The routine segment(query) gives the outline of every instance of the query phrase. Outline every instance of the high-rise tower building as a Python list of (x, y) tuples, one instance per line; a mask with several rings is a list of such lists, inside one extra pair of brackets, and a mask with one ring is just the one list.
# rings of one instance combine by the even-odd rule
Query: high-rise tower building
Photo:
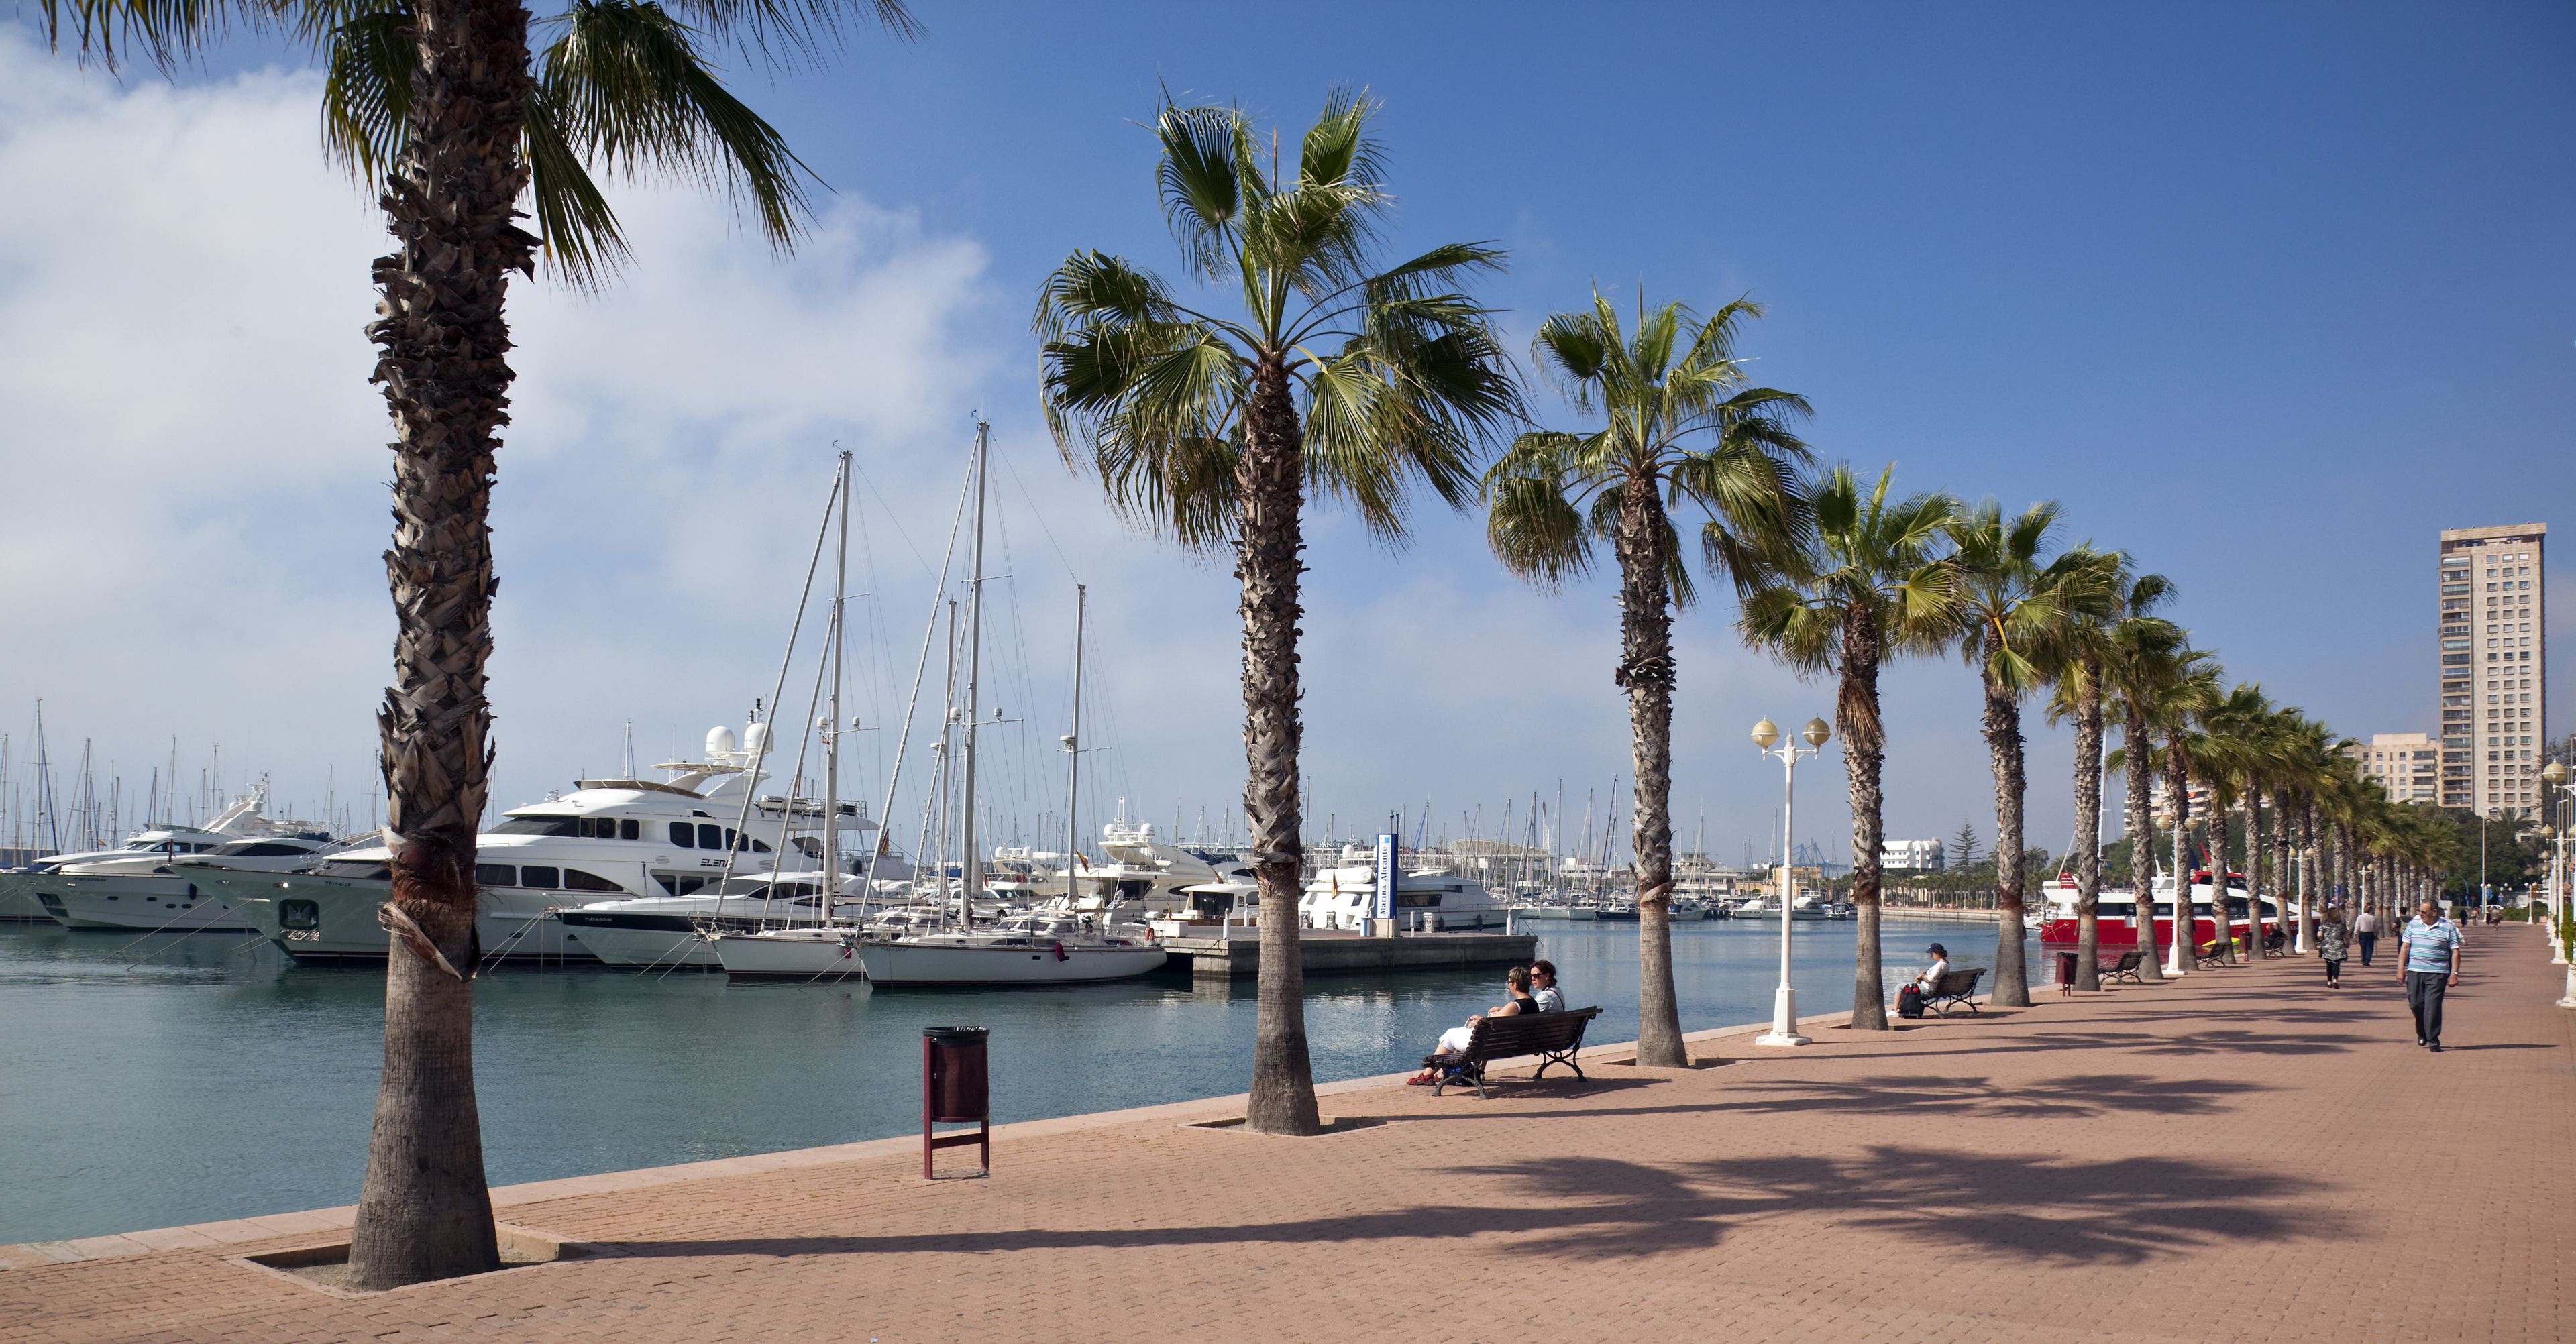
[(2441, 805), (2486, 814), (2495, 811), (2532, 814), (2539, 804), (2537, 776), (2546, 735), (2544, 524), (2445, 530), (2440, 533), (2439, 576), (2440, 713), (2442, 752)]

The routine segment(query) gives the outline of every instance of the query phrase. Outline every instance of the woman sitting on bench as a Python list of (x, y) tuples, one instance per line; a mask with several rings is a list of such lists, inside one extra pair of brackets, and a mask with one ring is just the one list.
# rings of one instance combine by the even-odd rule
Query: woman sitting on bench
[[(1486, 1017), (1510, 1016), (1540, 1011), (1531, 992), (1530, 972), (1527, 967), (1513, 966), (1506, 974), (1507, 1001), (1482, 1014), (1470, 1017), (1463, 1026), (1444, 1031), (1439, 1039), (1436, 1054), (1450, 1056), (1462, 1055), (1472, 1038), (1475, 1026)], [(1438, 1075), (1437, 1067), (1426, 1069), (1408, 1082), (1416, 1085), (1429, 1085)]]

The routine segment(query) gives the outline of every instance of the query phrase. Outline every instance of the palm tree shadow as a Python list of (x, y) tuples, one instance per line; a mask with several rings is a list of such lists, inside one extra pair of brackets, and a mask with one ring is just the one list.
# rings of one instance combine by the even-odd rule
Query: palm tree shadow
[(2232, 1240), (2335, 1239), (2348, 1231), (2346, 1215), (2304, 1199), (2324, 1187), (2292, 1176), (2177, 1159), (2143, 1158), (2100, 1162), (1883, 1145), (1852, 1154), (1710, 1160), (1673, 1167), (1601, 1157), (1542, 1158), (1448, 1170), (1459, 1201), (1276, 1222), (814, 1236), (619, 1243), (622, 1255), (675, 1258), (860, 1254), (962, 1254), (1074, 1248), (1142, 1249), (1173, 1246), (1342, 1244), (1499, 1238), (1508, 1255), (1651, 1258), (1717, 1246), (1739, 1226), (1792, 1215), (1825, 1213), (1841, 1224), (2066, 1264), (2129, 1264)]
[(2078, 1074), (2001, 1086), (1987, 1077), (1896, 1075), (1828, 1081), (1783, 1080), (1754, 1086), (1745, 1097), (1717, 1108), (1771, 1113), (1782, 1112), (1867, 1110), (1918, 1116), (1955, 1115), (1983, 1118), (2086, 1118), (2116, 1111), (2169, 1115), (2207, 1115), (2222, 1112), (2224, 1098), (2271, 1090), (2267, 1084), (2217, 1079), (2173, 1079), (2144, 1074)]

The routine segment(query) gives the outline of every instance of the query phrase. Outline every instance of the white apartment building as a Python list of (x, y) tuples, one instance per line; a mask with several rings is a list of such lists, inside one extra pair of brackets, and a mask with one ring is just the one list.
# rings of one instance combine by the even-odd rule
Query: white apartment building
[(1937, 839), (1925, 840), (1883, 840), (1881, 846), (1881, 868), (1886, 871), (1943, 871), (1946, 863), (1944, 842)]
[(2375, 734), (2366, 745), (2357, 743), (2347, 751), (2358, 760), (2366, 777), (2382, 786), (2392, 803), (2438, 803), (2440, 798), (2439, 780), (2440, 746), (2433, 734), (2419, 733)]
[(2477, 812), (2534, 813), (2539, 805), (2540, 748), (2546, 739), (2545, 524), (2442, 530), (2439, 545), (2439, 595), (2441, 806)]

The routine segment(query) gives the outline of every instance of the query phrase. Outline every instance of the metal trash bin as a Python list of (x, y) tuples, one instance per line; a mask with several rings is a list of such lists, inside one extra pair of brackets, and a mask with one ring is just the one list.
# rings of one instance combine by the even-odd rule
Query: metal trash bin
[(2071, 994), (2075, 983), (2078, 963), (2078, 953), (2061, 951), (2056, 954), (2056, 982), (2062, 994)]
[[(988, 1046), (989, 1030), (981, 1027), (925, 1027), (923, 1039), (923, 1127), (925, 1180), (935, 1177), (934, 1155), (938, 1148), (971, 1144), (979, 1146), (982, 1174), (990, 1173)], [(975, 1123), (976, 1131), (938, 1135), (934, 1127), (941, 1123)]]

